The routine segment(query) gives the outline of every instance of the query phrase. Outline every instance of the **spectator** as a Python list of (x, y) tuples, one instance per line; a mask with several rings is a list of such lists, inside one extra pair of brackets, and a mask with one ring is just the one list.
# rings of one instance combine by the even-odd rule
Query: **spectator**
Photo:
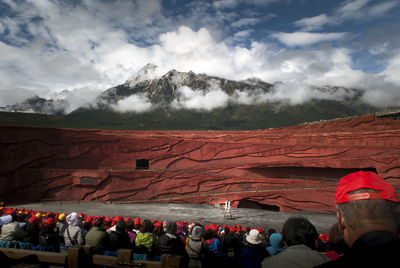
[(12, 215), (5, 216), (3, 217), (3, 221), (4, 223), (8, 222), (9, 223), (3, 225), (2, 227), (2, 231), (0, 236), (0, 240), (3, 241), (23, 241), (26, 234), (21, 228), (19, 224), (16, 220), (16, 215), (14, 214), (10, 214)]
[(137, 234), (140, 232), (141, 220), (139, 217), (136, 217), (134, 221), (134, 226), (133, 231)]
[(208, 250), (215, 256), (222, 256), (223, 254), (222, 249), (222, 245), (220, 241), (219, 237), (215, 232), (211, 230), (207, 230), (205, 234), (204, 240), (208, 247)]
[(276, 233), (276, 230), (272, 228), (270, 228), (266, 231), (265, 236), (265, 243), (267, 247), (270, 246), (269, 238), (271, 234), (272, 235), (274, 233)]
[(66, 246), (81, 245), (85, 244), (84, 243), (84, 238), (82, 234), (82, 231), (79, 225), (80, 223), (80, 219), (77, 213), (73, 212), (66, 217), (66, 223), (68, 224), (63, 233), (64, 240)]
[(241, 248), (241, 244), (239, 240), (235, 235), (235, 234), (230, 231), (229, 227), (224, 227), (223, 233), (224, 231), (224, 233), (221, 239), (222, 243), (222, 246), (223, 254), (228, 257), (232, 258), (236, 258), (240, 254)]
[(134, 222), (131, 220), (130, 220), (125, 223), (126, 230), (129, 237), (129, 240), (130, 248), (133, 248), (135, 244), (135, 240), (137, 235), (135, 231), (133, 230), (134, 226)]
[(61, 235), (64, 236), (64, 231), (65, 231), (67, 226), (66, 219), (66, 215), (65, 213), (61, 213), (58, 217), (58, 219), (57, 226), (59, 230)]
[(343, 234), (344, 240), (349, 248), (341, 257), (336, 260), (327, 263), (320, 267), (378, 267), (394, 265), (398, 262), (397, 254), (400, 252), (400, 240), (397, 234), (399, 223), (399, 199), (392, 185), (381, 178), (376, 173), (360, 171), (348, 175), (342, 178), (339, 183), (336, 190), (335, 200), (337, 205), (338, 228)]
[(246, 241), (247, 243), (241, 252), (240, 256), (238, 258), (239, 264), (240, 262), (241, 267), (246, 268), (256, 268), (261, 267), (261, 263), (265, 258), (270, 256), (267, 250), (262, 244), (262, 239), (260, 234), (258, 230), (252, 229), (246, 237)]
[(26, 228), (26, 234), (24, 238), (24, 242), (33, 244), (34, 245), (38, 245), (39, 243), (39, 235), (40, 229), (39, 224), (41, 221), (41, 219), (33, 215), (31, 218), (29, 218)]
[(40, 250), (46, 251), (59, 252), (59, 245), (64, 242), (62, 236), (60, 236), (59, 231), (56, 225), (57, 221), (54, 218), (50, 217), (44, 221), (39, 233), (39, 240)]
[(271, 256), (273, 256), (279, 253), (284, 250), (284, 245), (282, 237), (283, 236), (279, 233), (273, 233), (269, 235), (269, 245), (271, 245), (267, 247), (267, 250)]
[(208, 247), (203, 241), (204, 229), (202, 228), (203, 227), (198, 225), (191, 228), (191, 235), (189, 239), (187, 240), (186, 245), (186, 250), (189, 258), (189, 262), (188, 267), (191, 268), (198, 268), (202, 267), (202, 263), (204, 256), (205, 250), (206, 252)]
[(140, 227), (140, 231), (137, 235), (135, 242), (136, 250), (135, 248), (134, 259), (139, 259), (146, 260), (150, 257), (151, 258), (154, 252), (154, 243), (155, 237), (153, 233), (153, 229), (154, 227), (151, 221), (147, 219), (142, 222), (142, 223)]
[(178, 255), (182, 256), (186, 256), (186, 253), (184, 245), (179, 237), (178, 238), (177, 231), (177, 226), (176, 222), (169, 222), (167, 225), (166, 232), (159, 237), (158, 242), (157, 248), (158, 248), (159, 255), (166, 254)]
[(127, 232), (125, 230), (126, 228), (125, 223), (123, 220), (119, 220), (116, 224), (116, 230), (109, 233), (110, 243), (109, 251), (115, 251), (121, 248), (132, 248), (131, 244), (129, 242), (129, 236)]
[(105, 230), (104, 225), (104, 220), (103, 218), (99, 218), (95, 221), (94, 225), (85, 236), (85, 244), (91, 246), (92, 246), (92, 254), (103, 254), (105, 250), (109, 247), (109, 237)]
[(314, 226), (306, 218), (299, 218), (291, 217), (283, 224), (282, 236), (286, 249), (274, 256), (266, 258), (262, 263), (262, 267), (289, 267), (293, 268), (300, 267), (312, 267), (328, 261), (328, 258), (315, 250), (318, 234)]
[(343, 233), (339, 230), (338, 225), (338, 223), (335, 223), (331, 228), (329, 232), (328, 245), (328, 251), (325, 255), (332, 260), (336, 260), (346, 252), (348, 248), (344, 240)]

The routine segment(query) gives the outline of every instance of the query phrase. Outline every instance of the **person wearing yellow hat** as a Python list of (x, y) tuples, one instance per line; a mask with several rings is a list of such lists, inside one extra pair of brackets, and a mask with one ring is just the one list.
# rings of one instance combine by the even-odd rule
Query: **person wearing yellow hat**
[(58, 217), (58, 219), (57, 226), (60, 234), (62, 237), (65, 230), (67, 227), (66, 219), (66, 215), (65, 213), (61, 213)]

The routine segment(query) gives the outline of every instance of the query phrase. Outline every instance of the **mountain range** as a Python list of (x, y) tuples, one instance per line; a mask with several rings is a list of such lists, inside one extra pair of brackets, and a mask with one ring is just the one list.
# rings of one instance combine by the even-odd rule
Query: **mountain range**
[(92, 102), (78, 108), (70, 113), (66, 113), (69, 103), (64, 99), (46, 99), (35, 96), (21, 103), (0, 108), (0, 125), (26, 125), (52, 127), (119, 129), (199, 130), (232, 130), (261, 129), (294, 125), (308, 122), (354, 116), (379, 111), (379, 108), (362, 103), (361, 99), (363, 94), (363, 90), (329, 86), (311, 88), (316, 97), (296, 104), (275, 97), (278, 89), (285, 85), (281, 83), (270, 84), (257, 78), (236, 81), (190, 72), (179, 72), (175, 70), (171, 70), (162, 75), (157, 75), (158, 67), (152, 64), (148, 64), (124, 83), (108, 89), (103, 92)]

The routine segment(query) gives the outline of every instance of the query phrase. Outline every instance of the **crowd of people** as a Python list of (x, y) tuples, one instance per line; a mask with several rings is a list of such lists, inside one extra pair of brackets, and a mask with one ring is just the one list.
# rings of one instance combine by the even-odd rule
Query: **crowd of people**
[(286, 220), (281, 230), (244, 227), (237, 225), (232, 226), (212, 224), (206, 225), (184, 221), (180, 222), (169, 222), (131, 217), (121, 217), (89, 216), (82, 213), (56, 213), (4, 207), (0, 208), (0, 246), (26, 248), (45, 251), (62, 252), (72, 246), (90, 245), (94, 254), (101, 254), (116, 256), (118, 249), (124, 248), (133, 249), (132, 259), (141, 260), (159, 260), (162, 254), (182, 255), (181, 267), (325, 267), (339, 267), (354, 266), (375, 267), (396, 261), (396, 252), (400, 252), (400, 241), (398, 236), (399, 218), (399, 200), (393, 187), (373, 172), (357, 172), (342, 178), (337, 187), (336, 196), (338, 222), (333, 226), (328, 234), (319, 234), (313, 224), (305, 218), (293, 217)]

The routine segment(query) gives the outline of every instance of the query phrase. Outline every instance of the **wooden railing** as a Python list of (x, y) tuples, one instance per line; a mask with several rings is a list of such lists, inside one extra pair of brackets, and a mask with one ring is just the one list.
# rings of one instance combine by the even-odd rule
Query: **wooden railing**
[(151, 268), (168, 267), (175, 268), (179, 267), (182, 257), (173, 255), (161, 255), (161, 261), (132, 260), (133, 250), (127, 249), (118, 249), (116, 257), (101, 255), (90, 255), (91, 247), (87, 246), (82, 246), (80, 247), (74, 247), (68, 248), (68, 253), (57, 253), (41, 251), (27, 250), (8, 248), (0, 248), (0, 252), (4, 253), (8, 257), (18, 262), (22, 258), (33, 255), (37, 257), (40, 267), (45, 267), (56, 266), (72, 268), (85, 267), (91, 267), (98, 265), (121, 268), (132, 267), (147, 267)]

